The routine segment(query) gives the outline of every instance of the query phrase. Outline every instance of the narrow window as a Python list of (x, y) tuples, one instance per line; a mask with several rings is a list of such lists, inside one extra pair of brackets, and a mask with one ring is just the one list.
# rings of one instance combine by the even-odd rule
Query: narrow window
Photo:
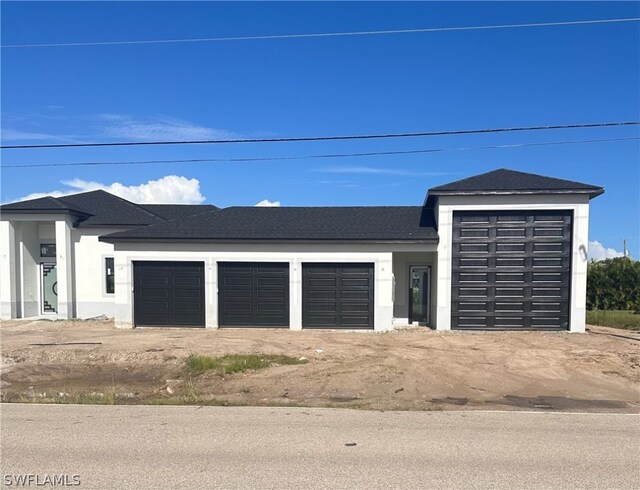
[(105, 263), (106, 291), (109, 295), (114, 293), (114, 258), (110, 257), (105, 258)]

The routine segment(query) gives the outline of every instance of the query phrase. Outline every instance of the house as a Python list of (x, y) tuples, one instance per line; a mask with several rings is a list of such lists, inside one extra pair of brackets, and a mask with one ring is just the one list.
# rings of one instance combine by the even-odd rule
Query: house
[(430, 189), (423, 206), (351, 207), (232, 207), (221, 209), (208, 205), (139, 205), (100, 190), (57, 198), (47, 197), (3, 205), (0, 209), (1, 237), (0, 294), (2, 318), (85, 318), (103, 315), (113, 317), (118, 328), (150, 326), (315, 328), (387, 330), (407, 324), (429, 325), (439, 330), (558, 330), (584, 332), (589, 200), (605, 192), (601, 187), (509, 170), (501, 169)]

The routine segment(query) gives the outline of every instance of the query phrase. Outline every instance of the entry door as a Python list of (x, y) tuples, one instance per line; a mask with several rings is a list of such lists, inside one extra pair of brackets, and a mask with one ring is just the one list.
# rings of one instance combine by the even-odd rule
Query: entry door
[(430, 304), (429, 300), (430, 292), (430, 267), (426, 266), (410, 266), (410, 289), (409, 293), (410, 307), (409, 318), (411, 322), (428, 323), (430, 319), (429, 313), (430, 309)]
[(40, 266), (42, 291), (41, 298), (41, 310), (43, 314), (53, 314), (57, 313), (58, 309), (57, 280), (57, 271), (56, 264), (50, 263), (41, 263)]

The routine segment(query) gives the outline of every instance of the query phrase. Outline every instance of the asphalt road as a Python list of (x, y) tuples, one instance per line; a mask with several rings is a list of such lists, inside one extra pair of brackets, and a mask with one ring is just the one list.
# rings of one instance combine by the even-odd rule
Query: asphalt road
[(640, 488), (640, 415), (509, 412), (380, 412), (328, 409), (195, 407), (32, 405), (6, 404), (0, 406), (2, 484), (13, 483), (18, 475), (33, 474), (42, 481), (48, 475), (79, 475), (80, 488), (104, 489), (179, 488), (411, 488), (566, 488)]

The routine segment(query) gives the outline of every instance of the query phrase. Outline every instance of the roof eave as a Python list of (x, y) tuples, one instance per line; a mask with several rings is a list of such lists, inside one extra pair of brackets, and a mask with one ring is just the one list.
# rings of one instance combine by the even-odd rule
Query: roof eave
[(121, 224), (115, 223), (87, 223), (83, 221), (75, 227), (80, 228), (86, 228), (84, 229), (93, 228), (125, 228), (132, 229), (143, 228), (151, 225), (154, 223), (148, 224), (127, 224), (119, 223)]
[(85, 219), (94, 215), (71, 209), (57, 209), (45, 208), (37, 209), (39, 208), (29, 209), (4, 209), (0, 208), (0, 213), (3, 214), (67, 214)]
[(593, 189), (570, 189), (526, 190), (470, 190), (464, 191), (454, 190), (450, 191), (446, 190), (430, 190), (427, 196), (432, 196), (436, 197), (441, 196), (463, 196), (486, 195), (566, 195), (588, 195), (590, 199), (597, 197), (605, 192), (604, 188), (595, 188)]
[(99, 241), (110, 243), (162, 242), (167, 243), (183, 242), (188, 243), (216, 243), (273, 244), (300, 243), (334, 243), (338, 244), (351, 243), (369, 243), (387, 244), (410, 243), (423, 243), (425, 244), (438, 243), (440, 237), (426, 238), (369, 239), (285, 239), (281, 238), (273, 239), (240, 239), (236, 238), (232, 239), (210, 238), (160, 237), (146, 237), (142, 238), (122, 237), (111, 237), (108, 235), (99, 237)]

